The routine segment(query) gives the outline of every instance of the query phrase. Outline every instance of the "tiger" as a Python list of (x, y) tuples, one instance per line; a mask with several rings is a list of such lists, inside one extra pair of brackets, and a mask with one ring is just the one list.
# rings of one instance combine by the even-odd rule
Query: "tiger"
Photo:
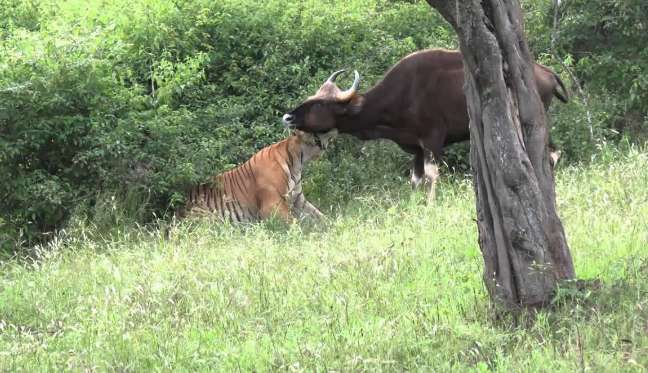
[(337, 129), (323, 133), (307, 133), (296, 129), (292, 135), (285, 139), (261, 149), (246, 162), (236, 168), (212, 177), (209, 181), (192, 187), (186, 194), (185, 204), (176, 216), (180, 218), (190, 215), (201, 215), (212, 214), (221, 219), (236, 223), (257, 222), (275, 215), (287, 223), (308, 217), (318, 220), (322, 219), (324, 215), (304, 197), (301, 184), (303, 167), (308, 161), (318, 158), (337, 135)]

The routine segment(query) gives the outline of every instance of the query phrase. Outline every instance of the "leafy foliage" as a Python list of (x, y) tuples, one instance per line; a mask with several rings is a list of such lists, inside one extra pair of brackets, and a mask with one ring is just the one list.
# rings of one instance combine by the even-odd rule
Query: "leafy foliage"
[(483, 261), (477, 243), (474, 195), (469, 179), (439, 185), (439, 203), (425, 206), (423, 193), (412, 193), (406, 185), (389, 189), (390, 195), (368, 192), (345, 206), (338, 216), (331, 216), (325, 229), (264, 224), (239, 227), (211, 223), (208, 219), (186, 221), (171, 228), (167, 239), (159, 230), (137, 228), (129, 224), (117, 224), (123, 231), (112, 236), (92, 237), (93, 227), (81, 222), (64, 238), (33, 249), (37, 260), (0, 259), (0, 371), (83, 370), (114, 371), (312, 371), (569, 372), (580, 371), (643, 372), (648, 364), (648, 194), (648, 154), (645, 149), (623, 153), (607, 148), (611, 160), (599, 160), (587, 166), (565, 167), (557, 172), (558, 203), (580, 279), (596, 279), (590, 287), (561, 285), (550, 310), (524, 313), (516, 319), (495, 314), (482, 281)]
[[(61, 228), (72, 213), (102, 216), (117, 208), (137, 222), (163, 215), (179, 201), (184, 187), (241, 162), (262, 147), (285, 136), (279, 122), (280, 114), (313, 92), (332, 71), (343, 67), (359, 69), (366, 88), (376, 82), (393, 63), (414, 50), (431, 47), (455, 47), (453, 33), (426, 2), (373, 0), (321, 1), (156, 0), (112, 1), (0, 0), (0, 174), (4, 177), (0, 187), (0, 246), (14, 247), (16, 243), (39, 241), (42, 233)], [(646, 10), (639, 0), (627, 2), (609, 0), (600, 8), (582, 1), (570, 1), (564, 9), (557, 50), (594, 94), (630, 93), (630, 97), (592, 100), (600, 105), (591, 109), (582, 99), (556, 110), (554, 135), (572, 159), (581, 159), (594, 145), (589, 133), (607, 137), (606, 129), (619, 119), (622, 107), (637, 113), (646, 109), (646, 55), (636, 48), (645, 22), (637, 16)], [(363, 144), (345, 138), (311, 171), (306, 186), (316, 199), (332, 208), (348, 200), (359, 191), (403, 182), (408, 160), (396, 147), (383, 143)], [(551, 1), (527, 3), (532, 44), (541, 57), (549, 48)], [(450, 167), (465, 171), (462, 148), (448, 152)], [(594, 124), (574, 114), (593, 110)], [(541, 59), (562, 71), (553, 57)], [(601, 30), (591, 22), (605, 22)], [(602, 39), (609, 48), (597, 48)]]
[[(532, 31), (528, 33), (533, 49), (539, 54), (540, 60), (553, 66), (559, 71), (563, 71), (563, 79), (572, 83), (572, 91), (575, 95), (569, 107), (558, 109), (557, 121), (565, 122), (560, 126), (580, 128), (577, 134), (572, 130), (554, 132), (573, 159), (582, 159), (592, 155), (594, 149), (607, 139), (619, 138), (618, 133), (624, 133), (642, 142), (648, 139), (647, 125), (648, 121), (648, 50), (645, 46), (645, 35), (648, 28), (648, 3), (641, 0), (606, 0), (594, 2), (581, 0), (560, 1), (557, 10), (553, 6), (554, 1), (526, 2), (528, 18), (527, 25)], [(588, 141), (582, 136), (590, 132)]]
[(379, 1), (357, 1), (333, 6), (316, 2), (189, 1), (179, 2), (153, 1), (73, 1), (69, 2), (45, 1), (28, 3), (8, 1), (3, 11), (0, 69), (0, 117), (2, 140), (0, 167), (5, 180), (0, 187), (1, 209), (6, 213), (0, 231), (6, 238), (21, 229), (23, 239), (30, 240), (38, 233), (59, 228), (76, 205), (97, 206), (97, 198), (140, 194), (132, 201), (147, 202), (146, 217), (152, 217), (151, 212), (163, 212), (187, 185), (239, 163), (260, 148), (284, 136), (278, 120), (287, 107), (310, 93), (331, 70), (344, 66), (360, 66), (367, 82), (374, 80), (403, 55), (420, 48), (449, 43), (450, 34), (444, 29), (424, 34), (417, 32), (439, 21), (424, 5), (400, 4), (392, 5)]

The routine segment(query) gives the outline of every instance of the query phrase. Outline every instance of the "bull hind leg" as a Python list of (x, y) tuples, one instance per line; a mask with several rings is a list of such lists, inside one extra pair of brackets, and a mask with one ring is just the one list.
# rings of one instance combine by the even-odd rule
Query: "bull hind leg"
[(561, 151), (559, 150), (550, 150), (550, 164), (553, 170), (556, 166), (561, 156)]
[(552, 170), (555, 169), (556, 166), (562, 154), (561, 150), (558, 149), (552, 141), (550, 136), (548, 144), (548, 149), (549, 153), (550, 163)]

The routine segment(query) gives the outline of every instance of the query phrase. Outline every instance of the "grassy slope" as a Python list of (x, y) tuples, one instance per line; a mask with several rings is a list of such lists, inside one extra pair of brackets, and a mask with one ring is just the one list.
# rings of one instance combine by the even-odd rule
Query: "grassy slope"
[(125, 232), (104, 241), (83, 238), (82, 228), (72, 238), (41, 251), (41, 259), (31, 264), (11, 260), (0, 264), (0, 371), (42, 368), (145, 370), (151, 368), (242, 370), (295, 369), (317, 370), (488, 369), (498, 370), (569, 371), (591, 367), (597, 370), (639, 370), (648, 368), (648, 153), (634, 153), (613, 162), (559, 172), (559, 203), (580, 278), (603, 280), (600, 289), (578, 294), (562, 291), (555, 312), (541, 313), (535, 322), (520, 328), (505, 320), (494, 321), (481, 279), (482, 264), (476, 241), (472, 191), (468, 182), (442, 185), (440, 202), (431, 208), (420, 205), (423, 196), (410, 194), (405, 188), (389, 197), (371, 196), (354, 201), (343, 216), (333, 219), (328, 228), (310, 229), (293, 226), (287, 229), (269, 224), (241, 229), (203, 224), (186, 224), (173, 230), (169, 242), (156, 234)]

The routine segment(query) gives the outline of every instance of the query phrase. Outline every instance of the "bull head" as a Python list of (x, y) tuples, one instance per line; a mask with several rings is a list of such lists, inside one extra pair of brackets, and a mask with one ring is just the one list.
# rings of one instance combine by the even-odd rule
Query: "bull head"
[(358, 72), (354, 70), (355, 77), (352, 86), (348, 89), (343, 91), (339, 89), (335, 83), (336, 78), (345, 72), (345, 70), (340, 70), (335, 72), (323, 83), (314, 96), (309, 97), (306, 101), (290, 112), (283, 115), (283, 123), (289, 128), (295, 128), (306, 132), (319, 133), (327, 132), (333, 129), (337, 128), (338, 119), (343, 116), (349, 116), (358, 112), (362, 104), (362, 96), (358, 95), (358, 90), (360, 82), (360, 76)]

